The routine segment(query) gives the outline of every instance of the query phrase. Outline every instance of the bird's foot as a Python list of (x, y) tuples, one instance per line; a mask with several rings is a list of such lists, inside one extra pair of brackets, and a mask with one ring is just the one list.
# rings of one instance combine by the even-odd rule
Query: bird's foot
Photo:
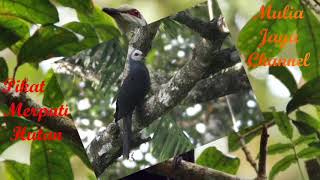
[(173, 168), (175, 169), (180, 166), (183, 159), (181, 156), (175, 156), (173, 160)]

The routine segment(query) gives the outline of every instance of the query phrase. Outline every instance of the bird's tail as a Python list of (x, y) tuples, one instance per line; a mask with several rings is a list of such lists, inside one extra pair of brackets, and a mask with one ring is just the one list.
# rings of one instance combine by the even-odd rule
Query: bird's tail
[(123, 154), (124, 158), (129, 159), (130, 145), (130, 139), (132, 132), (132, 114), (128, 115), (123, 119), (123, 132), (122, 136), (123, 146)]

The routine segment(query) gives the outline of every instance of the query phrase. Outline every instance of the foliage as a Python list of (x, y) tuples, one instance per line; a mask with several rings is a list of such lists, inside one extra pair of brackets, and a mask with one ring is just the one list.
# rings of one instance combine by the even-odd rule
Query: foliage
[[(18, 162), (14, 161), (8, 161), (8, 160), (4, 162), (6, 170), (7, 176), (11, 177), (14, 179), (38, 179), (49, 178), (68, 179), (73, 178), (72, 170), (70, 164), (70, 157), (74, 155), (78, 155), (90, 168), (86, 154), (81, 148), (74, 148), (71, 143), (68, 143), (65, 139), (61, 142), (55, 141), (33, 141), (32, 144), (31, 153), (30, 164), (22, 164)], [(27, 127), (26, 132), (33, 132), (38, 130), (39, 128), (36, 124), (26, 120), (24, 118), (12, 117), (0, 117), (0, 124), (2, 125), (1, 132), (1, 144), (0, 149), (1, 153), (14, 143), (19, 141), (10, 141), (9, 139), (13, 137), (13, 129), (17, 126)], [(50, 132), (46, 129), (43, 129), (44, 132)], [(40, 172), (39, 169), (44, 169)]]
[[(280, 132), (288, 141), (288, 143), (279, 142), (269, 145), (268, 150), (268, 155), (280, 154), (285, 156), (280, 160), (274, 164), (269, 174), (269, 179), (274, 179), (278, 173), (285, 170), (293, 164), (297, 163), (301, 174), (301, 160), (314, 159), (319, 157), (320, 148), (315, 144), (319, 144), (320, 116), (316, 116), (309, 110), (313, 108), (320, 112), (318, 107), (320, 100), (319, 90), (320, 80), (320, 69), (319, 62), (320, 22), (312, 10), (304, 4), (300, 0), (284, 1), (269, 0), (266, 6), (272, 5), (273, 10), (282, 10), (287, 5), (294, 7), (295, 9), (304, 11), (304, 18), (300, 20), (256, 20), (253, 16), (240, 32), (237, 45), (243, 55), (247, 58), (251, 53), (255, 52), (264, 53), (269, 58), (275, 57), (279, 55), (283, 52), (285, 48), (280, 48), (279, 43), (268, 43), (261, 48), (258, 46), (262, 39), (260, 32), (263, 29), (269, 29), (269, 34), (286, 35), (291, 35), (296, 32), (300, 41), (295, 45), (297, 57), (304, 57), (306, 53), (310, 52), (309, 66), (300, 66), (299, 68), (302, 73), (302, 77), (304, 81), (304, 85), (297, 84), (295, 77), (296, 73), (286, 67), (269, 67), (269, 74), (276, 78), (289, 90), (291, 99), (286, 106), (286, 112), (280, 111), (276, 112), (275, 108), (272, 107), (267, 119), (271, 119), (278, 128)], [(302, 111), (306, 105), (310, 109), (306, 111)], [(295, 136), (295, 127), (299, 134)], [(229, 136), (229, 141), (235, 139)], [(255, 16), (260, 13), (259, 11)]]
[(0, 74), (0, 82), (3, 82), (7, 80), (8, 76), (8, 71), (9, 71), (6, 61), (2, 58), (0, 56), (0, 65), (1, 69)]
[[(158, 157), (159, 161), (163, 161), (168, 159), (174, 156), (181, 154), (190, 150), (194, 148), (193, 144), (192, 144), (188, 138), (184, 133), (178, 126), (174, 120), (164, 117), (162, 119), (158, 124), (156, 130), (154, 134), (153, 140), (151, 144), (151, 150), (152, 154), (156, 157)], [(167, 148), (162, 148), (162, 147), (166, 147)]]
[(209, 147), (203, 151), (197, 159), (196, 162), (197, 164), (201, 165), (218, 170), (222, 171), (227, 173), (234, 174), (236, 173), (240, 165), (240, 160), (239, 158), (229, 157), (225, 155), (216, 148), (214, 147)]
[[(45, 60), (53, 57), (70, 56), (75, 54), (82, 50), (90, 48), (103, 41), (109, 40), (113, 38), (118, 38), (120, 34), (112, 18), (102, 12), (101, 10), (94, 6), (91, 0), (86, 0), (80, 3), (74, 0), (57, 0), (58, 4), (53, 4), (48, 0), (17, 0), (13, 1), (9, 0), (0, 0), (0, 50), (8, 48), (17, 56), (17, 65), (15, 71), (22, 65), (26, 63), (32, 64), (34, 67), (38, 67), (39, 63)], [(34, 141), (31, 147), (30, 164), (23, 164), (13, 161), (4, 161), (6, 172), (9, 178), (18, 179), (73, 179), (73, 173), (70, 162), (70, 157), (75, 155), (80, 157), (81, 160), (91, 168), (87, 156), (82, 147), (77, 147), (66, 139), (60, 142), (50, 141)], [(9, 140), (13, 135), (13, 128), (17, 126), (26, 126), (28, 131), (34, 131), (38, 129), (38, 125), (29, 121), (24, 118), (12, 117), (0, 117), (1, 131), (1, 139), (0, 151), (3, 152), (15, 142)], [(46, 86), (42, 103), (49, 107), (57, 107), (63, 104), (64, 98), (55, 75), (51, 70), (47, 75), (46, 80)], [(80, 22), (75, 21), (59, 26), (56, 24), (59, 20), (58, 7), (63, 6), (73, 8), (77, 11), (77, 15)], [(0, 81), (5, 81), (8, 77), (8, 73), (9, 69), (6, 60), (0, 57)], [(7, 113), (7, 107), (1, 105), (0, 109), (2, 113)], [(45, 128), (44, 131), (50, 131)]]
[(54, 72), (52, 70), (47, 73), (47, 76), (45, 80), (46, 83), (44, 95), (42, 104), (47, 106), (50, 107), (56, 108), (60, 106), (63, 102), (63, 100), (64, 98), (62, 93), (55, 75), (54, 76)]

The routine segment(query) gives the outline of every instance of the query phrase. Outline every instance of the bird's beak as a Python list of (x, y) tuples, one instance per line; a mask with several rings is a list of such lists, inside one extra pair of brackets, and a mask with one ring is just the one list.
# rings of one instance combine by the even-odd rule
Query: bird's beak
[(106, 13), (111, 16), (114, 15), (119, 15), (120, 13), (120, 11), (116, 9), (112, 8), (103, 8), (102, 10)]

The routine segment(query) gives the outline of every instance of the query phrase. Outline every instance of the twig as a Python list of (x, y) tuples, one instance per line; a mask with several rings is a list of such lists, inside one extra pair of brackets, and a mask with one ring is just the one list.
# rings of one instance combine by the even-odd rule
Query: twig
[(236, 134), (238, 134), (241, 147), (241, 148), (244, 153), (246, 157), (246, 159), (255, 171), (257, 174), (258, 172), (258, 168), (257, 164), (253, 158), (245, 143), (245, 140), (243, 136), (239, 133)]
[(257, 180), (265, 180), (267, 179), (266, 172), (266, 167), (267, 149), (268, 138), (269, 136), (267, 130), (267, 126), (265, 125), (263, 125), (262, 134), (261, 132), (260, 149), (259, 164), (258, 175)]

